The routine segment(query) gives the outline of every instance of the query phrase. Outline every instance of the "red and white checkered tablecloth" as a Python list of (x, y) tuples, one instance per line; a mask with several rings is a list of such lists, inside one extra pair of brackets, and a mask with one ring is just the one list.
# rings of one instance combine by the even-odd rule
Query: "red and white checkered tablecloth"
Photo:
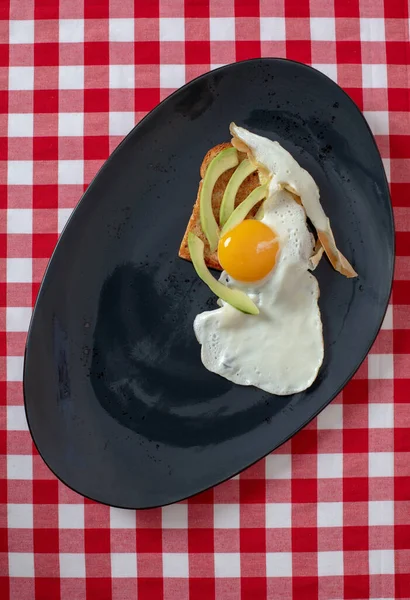
[[(0, 0), (0, 599), (5, 600), (301, 600), (410, 598), (410, 79), (409, 6), (405, 0), (73, 0)], [(311, 64), (338, 82), (362, 109), (376, 137), (390, 182), (397, 229), (397, 261), (392, 301), (380, 333), (366, 362), (340, 395), (319, 417), (280, 449), (230, 481), (185, 502), (162, 509), (136, 512), (113, 509), (85, 500), (55, 479), (35, 450), (25, 420), (21, 382), (25, 338), (33, 304), (48, 259), (69, 214), (96, 171), (131, 127), (175, 88), (216, 66), (256, 56), (287, 57)]]

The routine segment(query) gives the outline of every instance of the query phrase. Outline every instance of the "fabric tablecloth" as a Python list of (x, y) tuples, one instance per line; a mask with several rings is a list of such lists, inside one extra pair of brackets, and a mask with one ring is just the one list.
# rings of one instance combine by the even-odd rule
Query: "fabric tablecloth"
[[(410, 598), (410, 83), (409, 8), (406, 0), (83, 0), (0, 0), (0, 599), (5, 600), (186, 600), (278, 600)], [(336, 400), (290, 442), (237, 477), (190, 500), (161, 509), (139, 512), (114, 509), (85, 500), (62, 484), (50, 472), (34, 448), (25, 419), (22, 391), (23, 352), (28, 324), (43, 272), (64, 223), (94, 174), (131, 127), (170, 92), (201, 73), (230, 62), (258, 56), (288, 57), (313, 65), (340, 84), (363, 111), (377, 139), (391, 187), (397, 232), (397, 258), (392, 300), (379, 335), (365, 363)]]

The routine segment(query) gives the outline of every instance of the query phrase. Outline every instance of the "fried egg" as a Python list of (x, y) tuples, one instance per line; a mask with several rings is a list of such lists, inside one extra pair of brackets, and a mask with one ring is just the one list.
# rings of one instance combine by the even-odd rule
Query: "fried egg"
[(349, 278), (358, 276), (356, 272), (337, 247), (329, 221), (321, 205), (319, 190), (312, 176), (304, 169), (298, 163), (279, 143), (253, 133), (231, 122), (230, 131), (233, 136), (232, 143), (238, 150), (245, 151), (252, 162), (259, 166), (261, 178), (270, 180), (269, 189), (271, 195), (281, 189), (286, 189), (299, 197), (307, 215), (316, 229), (319, 241), (327, 255), (333, 267), (343, 275)]
[[(255, 386), (272, 394), (285, 395), (300, 392), (308, 388), (316, 378), (324, 357), (324, 348), (321, 317), (318, 304), (319, 292), (318, 282), (310, 271), (314, 270), (325, 251), (334, 269), (347, 277), (356, 277), (357, 273), (337, 248), (329, 221), (320, 203), (319, 190), (314, 180), (280, 144), (252, 133), (232, 123), (230, 127), (233, 145), (239, 150), (247, 153), (248, 159), (258, 167), (260, 182), (269, 186), (269, 193), (258, 214), (264, 215), (259, 219), (247, 219), (225, 233), (219, 240), (218, 257), (223, 270), (220, 281), (229, 287), (243, 290), (260, 310), (258, 315), (245, 314), (222, 300), (218, 301), (220, 308), (197, 315), (194, 322), (194, 330), (201, 347), (202, 362), (206, 368), (237, 384)], [(317, 231), (317, 240), (311, 235), (306, 222), (307, 216)]]
[(243, 290), (259, 308), (260, 313), (256, 316), (243, 313), (220, 300), (220, 308), (197, 315), (194, 322), (194, 331), (200, 344), (202, 361), (206, 368), (237, 384), (255, 386), (272, 394), (285, 395), (302, 391), (312, 384), (322, 363), (324, 354), (322, 326), (318, 304), (319, 288), (316, 278), (308, 271), (314, 247), (314, 238), (307, 228), (305, 211), (289, 192), (282, 190), (275, 190), (264, 203), (264, 217), (260, 220), (245, 220), (223, 236), (219, 243), (218, 253), (220, 262), (224, 269), (219, 281), (230, 287)]

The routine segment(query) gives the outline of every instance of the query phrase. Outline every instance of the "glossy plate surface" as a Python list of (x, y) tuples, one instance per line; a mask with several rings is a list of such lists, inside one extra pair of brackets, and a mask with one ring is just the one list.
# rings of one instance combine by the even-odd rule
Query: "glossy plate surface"
[[(370, 130), (358, 109), (342, 90), (323, 74), (298, 63), (277, 59), (258, 59), (224, 67), (194, 80), (159, 105), (130, 134), (108, 160), (82, 198), (59, 241), (41, 288), (28, 337), (24, 375), (26, 411), (33, 439), (46, 463), (66, 484), (92, 499), (120, 507), (143, 508), (175, 502), (228, 478), (274, 449), (316, 415), (340, 390), (363, 361), (381, 325), (390, 293), (394, 259), (394, 229), (388, 187), (380, 157)], [(351, 281), (334, 272), (325, 258), (317, 270), (325, 343), (325, 360), (315, 384), (305, 392), (289, 397), (275, 397), (253, 388), (237, 386), (204, 369), (191, 323), (197, 313), (216, 306), (215, 298), (195, 274), (191, 264), (178, 258), (178, 248), (196, 197), (201, 160), (209, 148), (228, 139), (231, 120), (255, 132), (281, 142), (312, 175), (321, 189), (322, 205), (330, 218), (338, 246), (361, 276)]]

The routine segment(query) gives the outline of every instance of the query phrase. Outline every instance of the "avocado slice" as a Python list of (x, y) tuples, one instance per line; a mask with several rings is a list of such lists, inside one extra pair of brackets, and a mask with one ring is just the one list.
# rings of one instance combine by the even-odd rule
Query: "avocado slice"
[(247, 177), (252, 173), (257, 170), (257, 167), (252, 164), (248, 159), (244, 159), (237, 168), (230, 179), (225, 190), (220, 208), (220, 225), (224, 226), (234, 210), (236, 196), (240, 186)]
[(217, 248), (219, 236), (219, 228), (214, 216), (212, 206), (212, 194), (214, 186), (219, 177), (227, 170), (234, 167), (238, 164), (238, 159), (237, 150), (233, 147), (222, 150), (209, 164), (202, 182), (200, 193), (200, 220), (202, 229), (210, 245), (211, 252), (214, 252)]
[(241, 223), (246, 217), (249, 212), (256, 204), (268, 196), (268, 186), (269, 185), (265, 184), (254, 189), (241, 204), (239, 204), (235, 210), (234, 210), (222, 229), (221, 236), (225, 234), (232, 229)]
[(223, 300), (242, 312), (255, 315), (259, 314), (259, 309), (245, 293), (239, 290), (229, 288), (214, 278), (205, 263), (204, 256), (204, 242), (194, 234), (191, 231), (188, 235), (188, 245), (192, 261), (197, 274), (208, 286), (210, 290)]
[(264, 216), (264, 204), (266, 203), (262, 203), (255, 215), (255, 220), (262, 220)]

